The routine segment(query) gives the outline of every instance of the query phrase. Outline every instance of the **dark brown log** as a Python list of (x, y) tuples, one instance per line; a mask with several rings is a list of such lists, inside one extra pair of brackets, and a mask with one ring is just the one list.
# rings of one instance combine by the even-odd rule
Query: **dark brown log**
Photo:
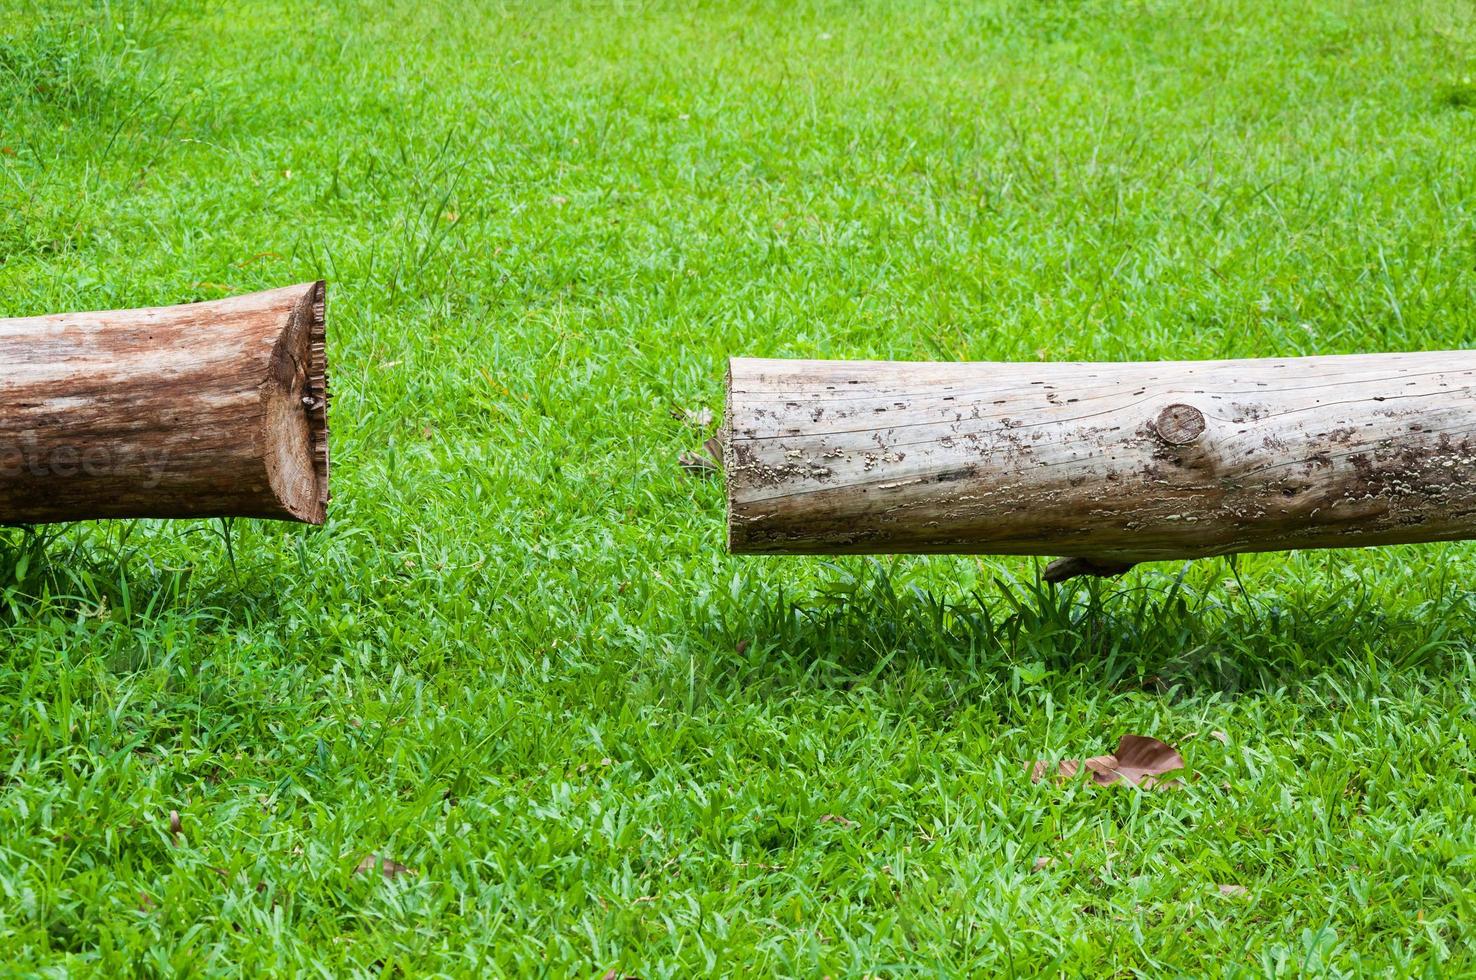
[(329, 487), (324, 283), (319, 281), (215, 301), (167, 307), (0, 319), (0, 523), (23, 524), (99, 518), (243, 516), (323, 523)]
[(730, 365), (725, 467), (728, 484), (730, 548), (745, 553), (949, 552), (1068, 556), (1046, 569), (1047, 579), (1118, 574), (1136, 562), (1275, 550), (1391, 544), (1476, 538), (1476, 351), (1225, 361), (1096, 364), (914, 363), (734, 359)]

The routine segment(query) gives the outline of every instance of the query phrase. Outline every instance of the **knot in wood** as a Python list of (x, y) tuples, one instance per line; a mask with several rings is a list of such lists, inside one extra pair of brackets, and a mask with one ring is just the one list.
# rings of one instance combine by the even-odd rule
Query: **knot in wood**
[(1172, 445), (1185, 445), (1193, 442), (1204, 432), (1205, 420), (1203, 413), (1192, 406), (1176, 402), (1164, 408), (1157, 417), (1154, 423), (1155, 430), (1161, 439)]

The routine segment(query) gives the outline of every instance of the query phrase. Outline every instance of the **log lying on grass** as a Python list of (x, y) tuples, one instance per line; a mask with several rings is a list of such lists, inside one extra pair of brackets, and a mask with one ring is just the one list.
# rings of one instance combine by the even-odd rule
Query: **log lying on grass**
[(323, 282), (314, 282), (216, 301), (170, 307), (0, 319), (0, 523), (39, 523), (93, 518), (243, 516), (321, 523), (325, 517), (329, 475)]
[(1049, 579), (1119, 573), (1136, 562), (1275, 550), (1392, 544), (1476, 538), (1476, 350), (1228, 361), (1136, 363), (911, 363), (736, 359), (730, 362), (725, 454), (731, 551), (742, 553), (978, 553), (1069, 556), (1047, 567)]

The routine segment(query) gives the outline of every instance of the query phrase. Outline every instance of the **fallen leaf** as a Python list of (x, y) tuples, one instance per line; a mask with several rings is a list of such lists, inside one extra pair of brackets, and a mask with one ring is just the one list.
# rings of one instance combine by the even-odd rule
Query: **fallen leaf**
[(157, 908), (157, 904), (151, 896), (147, 892), (140, 891), (139, 896), (138, 911), (145, 914), (151, 913)]
[(1054, 863), (1054, 859), (1048, 856), (1038, 856), (1033, 863), (1033, 870), (1040, 871), (1047, 869)]
[(405, 875), (414, 876), (418, 872), (401, 863), (388, 857), (382, 858), (372, 853), (363, 858), (354, 870), (354, 874), (368, 874), (372, 872), (378, 867), (386, 879), (391, 880)]
[(182, 833), (182, 821), (181, 816), (178, 810), (171, 810), (169, 816), (169, 830), (172, 840), (173, 846), (179, 846)]
[(623, 974), (616, 970), (612, 969), (603, 974), (600, 980), (641, 980), (634, 975)]
[(837, 823), (844, 827), (848, 828), (856, 826), (856, 822), (839, 815), (833, 814), (824, 814), (819, 819), (819, 823)]
[[(1122, 735), (1115, 753), (1081, 760), (1063, 760), (1054, 766), (1057, 782), (1064, 782), (1076, 777), (1083, 767), (1090, 771), (1093, 784), (1104, 785), (1124, 781), (1147, 788), (1172, 788), (1181, 785), (1180, 780), (1159, 780), (1163, 774), (1183, 769), (1184, 762), (1177, 750), (1158, 739), (1137, 735)], [(1031, 773), (1032, 782), (1038, 782), (1051, 772), (1052, 764), (1044, 759), (1027, 766)]]
[(703, 446), (716, 463), (720, 469), (724, 465), (723, 452), (723, 448), (722, 444), (717, 437), (710, 437), (704, 441)]
[(1216, 886), (1220, 895), (1230, 897), (1241, 897), (1246, 896), (1250, 893), (1245, 886), (1237, 884), (1220, 884)]
[(1210, 731), (1210, 736), (1223, 744), (1228, 745), (1229, 740), (1226, 733), (1218, 730)]
[(719, 472), (720, 467), (710, 459), (691, 451), (683, 451), (678, 457), (678, 462), (683, 471), (692, 476), (709, 477)]
[(744, 654), (750, 645), (750, 641), (747, 639), (741, 639), (736, 643), (735, 652), (739, 655)]

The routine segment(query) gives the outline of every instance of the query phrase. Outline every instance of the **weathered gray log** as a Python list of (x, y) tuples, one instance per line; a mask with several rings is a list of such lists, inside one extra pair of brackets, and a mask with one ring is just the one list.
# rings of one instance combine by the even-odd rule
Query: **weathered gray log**
[(1276, 550), (1394, 544), (1476, 538), (1476, 350), (1226, 361), (1134, 363), (911, 363), (735, 359), (730, 362), (725, 454), (731, 551), (742, 553), (979, 553), (1070, 556), (1052, 565), (1047, 577), (1118, 573), (1136, 562)]
[(0, 524), (39, 523), (97, 518), (241, 516), (323, 523), (329, 476), (323, 282), (314, 282), (215, 301), (169, 307), (0, 319)]

